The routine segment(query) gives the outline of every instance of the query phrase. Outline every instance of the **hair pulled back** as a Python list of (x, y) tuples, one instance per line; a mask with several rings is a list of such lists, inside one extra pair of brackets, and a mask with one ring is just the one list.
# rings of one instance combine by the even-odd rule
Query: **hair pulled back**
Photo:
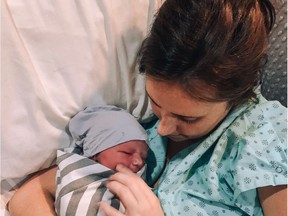
[[(269, 33), (274, 23), (275, 17), (275, 12), (273, 7), (269, 0), (166, 0), (157, 13), (149, 35), (143, 42), (138, 54), (139, 68), (140, 72), (157, 79), (172, 82), (178, 84), (193, 97), (209, 101), (228, 101), (231, 106), (240, 104), (255, 96), (254, 89), (259, 83), (261, 76), (261, 69), (265, 63), (267, 51)], [(205, 85), (215, 90), (216, 95), (207, 95), (205, 92)]]

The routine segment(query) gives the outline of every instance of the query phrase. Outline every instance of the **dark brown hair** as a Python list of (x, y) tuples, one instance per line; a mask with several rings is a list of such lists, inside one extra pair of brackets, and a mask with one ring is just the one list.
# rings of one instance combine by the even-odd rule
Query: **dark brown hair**
[[(259, 83), (261, 76), (261, 69), (264, 65), (267, 50), (269, 33), (274, 23), (275, 15), (274, 9), (269, 0), (166, 0), (157, 13), (149, 35), (143, 42), (138, 55), (140, 73), (143, 73), (154, 78), (179, 84), (187, 92), (193, 97), (209, 101), (228, 101), (232, 106), (240, 104), (255, 96), (254, 89)], [(216, 91), (216, 95), (210, 96), (205, 93), (204, 86), (208, 86)]]

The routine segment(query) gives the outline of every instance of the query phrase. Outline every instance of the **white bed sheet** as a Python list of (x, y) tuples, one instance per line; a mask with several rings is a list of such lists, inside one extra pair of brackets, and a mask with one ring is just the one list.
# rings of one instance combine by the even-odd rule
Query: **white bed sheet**
[(135, 66), (135, 56), (141, 42), (146, 35), (153, 18), (154, 13), (161, 4), (162, 0), (72, 0), (31, 0), (27, 1), (19, 0), (2, 0), (2, 36), (1, 105), (2, 126), (1, 149), (1, 177), (2, 207), (9, 199), (11, 193), (7, 193), (6, 189), (18, 181), (17, 179), (50, 165), (55, 157), (57, 148), (67, 147), (70, 141), (65, 131), (65, 127), (71, 117), (86, 106), (94, 104), (113, 104), (129, 110), (136, 118), (144, 120), (150, 117), (152, 113), (144, 89), (144, 77), (138, 74), (138, 70)]

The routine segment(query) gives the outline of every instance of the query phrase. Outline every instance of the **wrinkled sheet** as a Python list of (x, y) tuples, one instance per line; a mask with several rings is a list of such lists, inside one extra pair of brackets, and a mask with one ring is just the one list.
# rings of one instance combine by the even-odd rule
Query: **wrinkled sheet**
[(2, 126), (1, 149), (1, 175), (2, 207), (8, 201), (12, 193), (7, 192), (8, 188), (19, 182), (22, 177), (39, 170), (48, 167), (55, 158), (56, 149), (69, 146), (70, 139), (64, 130), (70, 118), (85, 107), (94, 104), (112, 104), (126, 109), (140, 120), (147, 120), (152, 114), (144, 89), (144, 77), (138, 74), (138, 69), (136, 65), (136, 53), (142, 41), (147, 34), (155, 13), (161, 4), (161, 0), (97, 0), (75, 1), (39, 0), (35, 1), (9, 0), (2, 0), (2, 31), (1, 36), (2, 40), (1, 105)]

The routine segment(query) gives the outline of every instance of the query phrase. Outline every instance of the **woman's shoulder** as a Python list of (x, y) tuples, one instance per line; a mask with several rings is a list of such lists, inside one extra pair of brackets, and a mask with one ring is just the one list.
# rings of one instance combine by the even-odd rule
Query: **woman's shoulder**
[(264, 186), (285, 184), (287, 176), (287, 109), (278, 102), (276, 101), (268, 101), (260, 96), (258, 102), (250, 105), (239, 115), (232, 122), (222, 135), (221, 140), (226, 142), (225, 154), (226, 156), (222, 162), (225, 166), (223, 173), (227, 172), (228, 169), (233, 175), (233, 185), (241, 191), (247, 191), (254, 188)]
[(261, 137), (266, 136), (270, 134), (277, 134), (280, 138), (286, 139), (287, 129), (287, 108), (281, 105), (281, 103), (277, 101), (267, 101), (260, 93), (257, 98), (250, 102), (243, 105), (237, 109), (233, 111), (231, 115), (234, 116), (232, 121), (228, 128), (228, 131), (232, 131), (238, 135), (245, 136), (249, 135), (253, 137)]
[(224, 140), (228, 139), (228, 143), (231, 148), (237, 149), (238, 155), (242, 155), (242, 152), (247, 148), (247, 155), (252, 154), (251, 150), (256, 152), (254, 156), (263, 156), (260, 152), (264, 153), (265, 151), (267, 158), (270, 154), (272, 159), (276, 156), (271, 153), (283, 151), (283, 153), (287, 154), (287, 108), (283, 106), (277, 101), (268, 101), (260, 95), (258, 96), (257, 102), (251, 103), (236, 116), (231, 123), (226, 129), (222, 136), (224, 136)]

